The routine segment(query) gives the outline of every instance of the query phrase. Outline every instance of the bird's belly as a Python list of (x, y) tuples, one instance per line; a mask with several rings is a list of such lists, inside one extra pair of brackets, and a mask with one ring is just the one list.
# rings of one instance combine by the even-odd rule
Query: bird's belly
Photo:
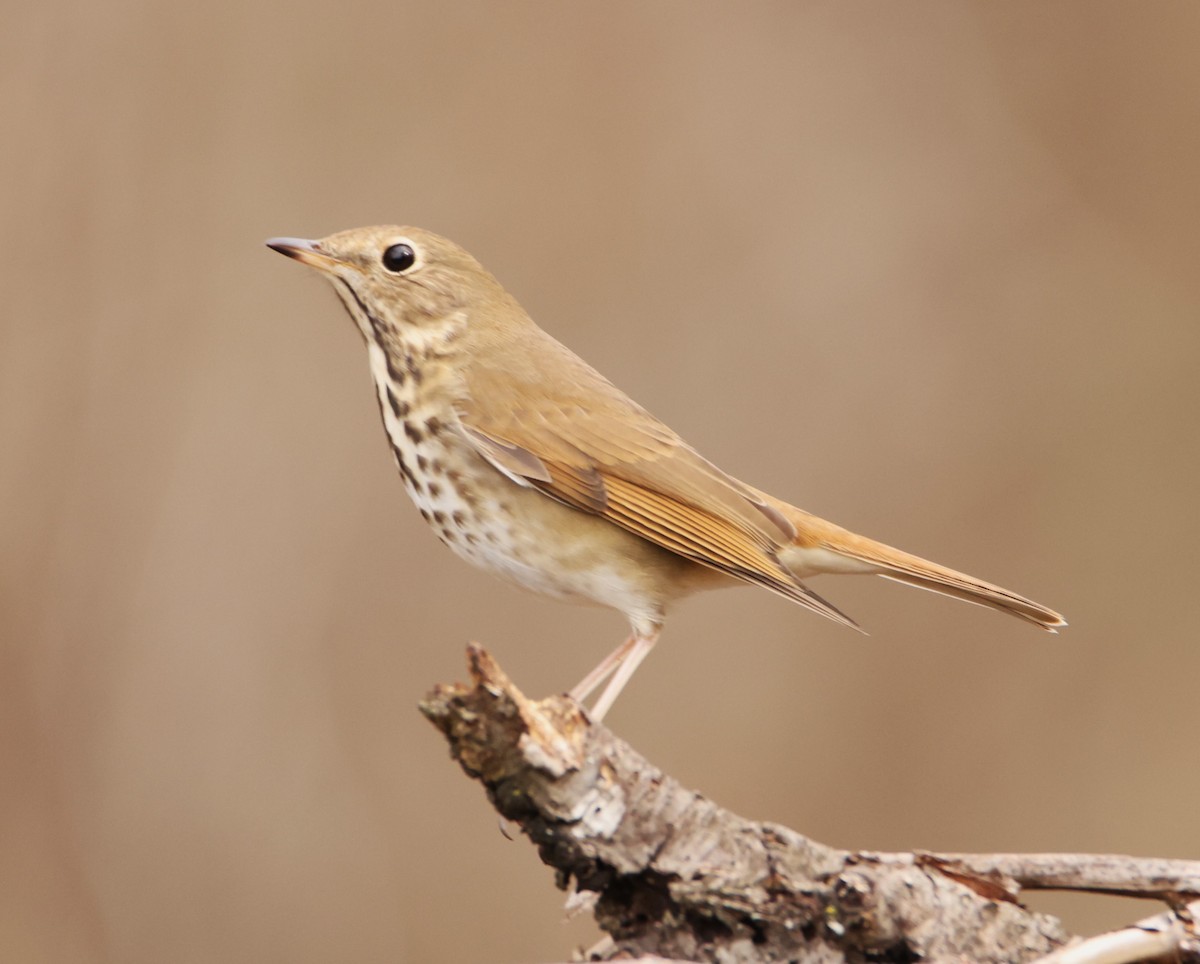
[(393, 453), (408, 495), (440, 540), (463, 559), (525, 589), (562, 599), (618, 609), (637, 624), (658, 624), (670, 600), (732, 579), (649, 542), (606, 520), (559, 503), (535, 489), (519, 485), (493, 468), (451, 427), (418, 419), (408, 432), (389, 430)]
[(564, 600), (602, 605), (658, 622), (667, 601), (675, 595), (676, 574), (693, 564), (600, 518), (563, 505), (536, 490), (515, 484), (480, 458), (471, 468), (459, 470), (452, 482), (415, 485), (405, 479), (409, 495), (442, 542), (463, 559), (525, 589)]
[(461, 558), (518, 586), (553, 597), (615, 608), (640, 625), (658, 624), (669, 601), (701, 589), (735, 582), (731, 578), (656, 545), (600, 517), (571, 508), (500, 473), (477, 452), (456, 425), (452, 407), (437, 402), (410, 381), (402, 385), (387, 379), (382, 355), (372, 343), (370, 353), (385, 430), (408, 495), (437, 536)]

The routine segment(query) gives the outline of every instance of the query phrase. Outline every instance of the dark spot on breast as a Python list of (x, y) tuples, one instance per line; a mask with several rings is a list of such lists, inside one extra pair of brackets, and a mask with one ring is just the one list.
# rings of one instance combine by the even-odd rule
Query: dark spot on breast
[(409, 414), (409, 408), (408, 404), (399, 400), (390, 386), (387, 389), (387, 397), (389, 405), (394, 415), (397, 419), (401, 419)]
[(399, 469), (403, 474), (407, 475), (408, 470), (403, 453), (399, 447), (393, 443), (391, 447), (394, 459)]
[(447, 527), (443, 527), (440, 531), (443, 542), (449, 542), (456, 541), (457, 537), (457, 533)]
[(420, 481), (412, 472), (406, 463), (403, 454), (397, 445), (392, 444), (391, 448), (399, 471), (402, 475), (414, 489), (420, 491), (422, 487)]
[(417, 466), (420, 471), (425, 472), (429, 471), (429, 462), (423, 454), (417, 454)]
[(427, 491), (430, 498), (438, 498), (441, 493), (441, 487), (435, 482), (429, 482), (427, 486)]
[(424, 423), (425, 429), (431, 436), (435, 436), (441, 432), (443, 425), (439, 419), (435, 416), (431, 416)]
[(445, 526), (446, 516), (442, 511), (436, 510), (432, 513), (433, 521), (439, 526)]
[(421, 432), (411, 421), (405, 420), (403, 424), (403, 429), (406, 436), (415, 444), (419, 444), (424, 440)]
[(461, 528), (465, 527), (466, 520), (463, 512), (456, 510), (451, 514), (451, 520), (455, 526)]
[(431, 521), (431, 516), (429, 512), (426, 508), (422, 507), (420, 509), (420, 513), (423, 519), (428, 523)]
[(390, 353), (384, 350), (386, 368), (390, 378), (399, 386), (404, 386), (406, 379), (406, 374), (395, 363)]

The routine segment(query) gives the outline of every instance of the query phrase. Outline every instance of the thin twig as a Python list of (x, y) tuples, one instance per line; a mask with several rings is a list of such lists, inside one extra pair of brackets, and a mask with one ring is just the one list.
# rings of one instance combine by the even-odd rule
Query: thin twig
[(1133, 964), (1173, 954), (1182, 959), (1185, 954), (1195, 956), (1200, 954), (1200, 942), (1196, 936), (1195, 922), (1200, 915), (1200, 901), (1195, 901), (1180, 912), (1168, 911), (1145, 919), (1120, 930), (1106, 933), (1064, 947), (1038, 960), (1033, 964)]
[(1200, 861), (1136, 857), (1132, 856), (1055, 853), (1017, 854), (943, 854), (918, 852), (918, 857), (950, 873), (968, 874), (991, 880), (1003, 886), (1015, 896), (1022, 889), (1082, 891), (1134, 897), (1163, 899), (1174, 905), (1200, 895)]

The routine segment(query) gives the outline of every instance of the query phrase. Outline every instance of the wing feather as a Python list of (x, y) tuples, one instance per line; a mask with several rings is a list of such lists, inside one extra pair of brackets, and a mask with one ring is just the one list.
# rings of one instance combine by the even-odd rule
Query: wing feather
[[(572, 355), (576, 378), (550, 393), (542, 383), (521, 385), (521, 371), (472, 371), (473, 396), (457, 406), (465, 436), (482, 456), (507, 475), (577, 509), (597, 515), (686, 558), (773, 591), (834, 620), (857, 628), (853, 621), (798, 581), (776, 555), (796, 535), (794, 524), (755, 491), (717, 469), (664, 425)], [(520, 401), (501, 411), (473, 399), (495, 397), (497, 390)]]

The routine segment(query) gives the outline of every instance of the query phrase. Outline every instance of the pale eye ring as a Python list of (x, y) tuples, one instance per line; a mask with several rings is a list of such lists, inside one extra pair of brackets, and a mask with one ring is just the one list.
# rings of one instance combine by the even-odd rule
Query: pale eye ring
[(381, 260), (384, 267), (389, 271), (395, 273), (401, 273), (412, 267), (416, 263), (417, 257), (413, 248), (408, 243), (400, 242), (390, 246), (383, 252)]

